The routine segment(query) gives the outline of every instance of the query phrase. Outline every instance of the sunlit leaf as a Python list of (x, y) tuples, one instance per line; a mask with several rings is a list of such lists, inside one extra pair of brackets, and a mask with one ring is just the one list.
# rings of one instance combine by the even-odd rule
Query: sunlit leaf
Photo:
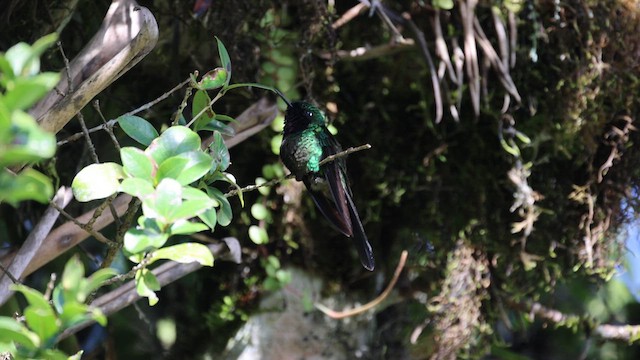
[(127, 178), (122, 181), (120, 188), (120, 191), (136, 197), (142, 198), (152, 194), (155, 190), (151, 182), (147, 180), (140, 178)]
[(82, 169), (75, 177), (72, 183), (73, 194), (78, 201), (85, 202), (97, 199), (105, 198), (117, 192), (120, 186), (120, 182), (125, 176), (122, 166), (116, 163), (104, 163), (100, 164), (92, 164)]
[(132, 177), (140, 178), (150, 180), (152, 177), (154, 168), (152, 159), (143, 151), (134, 147), (123, 147), (120, 152), (123, 168), (125, 173)]
[(156, 138), (145, 151), (155, 159), (156, 163), (161, 164), (162, 162), (170, 157), (187, 152), (200, 150), (201, 140), (197, 133), (184, 126), (172, 126), (162, 133), (160, 137)]
[(197, 243), (184, 243), (181, 244), (165, 247), (154, 252), (151, 257), (152, 261), (160, 259), (167, 259), (182, 263), (186, 263), (197, 262), (204, 266), (213, 266), (213, 255), (207, 246)]
[(28, 349), (34, 349), (40, 346), (40, 339), (38, 335), (28, 330), (27, 328), (17, 321), (10, 317), (1, 316), (0, 319), (0, 343), (7, 343), (14, 342)]

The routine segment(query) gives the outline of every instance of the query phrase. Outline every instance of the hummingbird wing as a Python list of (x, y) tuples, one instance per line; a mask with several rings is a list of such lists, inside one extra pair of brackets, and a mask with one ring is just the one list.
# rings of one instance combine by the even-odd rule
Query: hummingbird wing
[[(308, 174), (302, 179), (305, 185), (314, 202), (323, 215), (334, 228), (346, 236), (351, 237), (352, 233), (351, 222), (350, 217), (343, 215), (347, 210), (347, 202), (344, 191), (340, 191), (335, 184), (335, 180), (325, 172), (325, 177), (315, 173)], [(342, 203), (337, 199), (345, 199)], [(344, 206), (337, 206), (337, 204), (344, 204)]]

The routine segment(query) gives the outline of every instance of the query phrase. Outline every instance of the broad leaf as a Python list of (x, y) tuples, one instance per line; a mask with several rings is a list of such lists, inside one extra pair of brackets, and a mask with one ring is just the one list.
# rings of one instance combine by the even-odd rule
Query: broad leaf
[(122, 181), (120, 188), (120, 191), (136, 197), (143, 198), (153, 193), (155, 190), (151, 182), (140, 178), (127, 178)]
[(130, 176), (143, 179), (152, 180), (154, 169), (153, 159), (140, 149), (133, 147), (123, 147), (120, 152), (124, 172)]
[(230, 82), (232, 70), (231, 61), (228, 52), (225, 47), (221, 40), (217, 37), (216, 38), (218, 49), (219, 54), (222, 66), (227, 72), (228, 74), (224, 85), (227, 86)]
[(208, 230), (210, 228), (206, 225), (201, 223), (191, 222), (187, 220), (179, 220), (174, 223), (170, 226), (169, 233), (172, 235), (188, 235), (202, 231)]
[(201, 89), (207, 90), (211, 90), (219, 88), (226, 84), (228, 84), (226, 80), (229, 74), (225, 68), (216, 68), (203, 75), (201, 80), (198, 84)]
[(215, 227), (217, 219), (217, 216), (216, 209), (212, 208), (208, 210), (197, 216), (209, 227), (211, 231), (213, 231)]
[(161, 136), (155, 139), (145, 151), (155, 159), (156, 163), (161, 164), (162, 162), (170, 157), (187, 152), (199, 150), (201, 143), (200, 137), (190, 129), (184, 126), (173, 126), (164, 131)]
[(122, 115), (117, 120), (119, 125), (126, 134), (137, 142), (147, 146), (151, 144), (151, 142), (159, 136), (157, 130), (149, 122), (142, 118), (134, 115)]
[(144, 268), (137, 272), (135, 277), (136, 289), (138, 294), (143, 297), (148, 297), (149, 305), (151, 306), (155, 305), (159, 300), (154, 291), (160, 290), (160, 285), (157, 279), (153, 273), (147, 269)]
[(50, 306), (45, 309), (28, 306), (24, 312), (25, 320), (30, 329), (36, 333), (42, 340), (47, 340), (57, 335), (60, 329), (60, 325), (58, 319)]
[(232, 219), (232, 209), (230, 204), (227, 198), (217, 189), (213, 187), (207, 187), (207, 193), (217, 201), (220, 203), (220, 208), (217, 213), (217, 222), (222, 226), (226, 226), (230, 224)]
[(209, 147), (211, 156), (213, 157), (214, 161), (217, 165), (217, 169), (221, 171), (225, 171), (229, 167), (230, 163), (230, 155), (227, 147), (221, 134), (217, 131), (213, 133), (213, 141)]
[(40, 346), (40, 339), (37, 334), (30, 331), (22, 324), (10, 317), (1, 316), (0, 319), (0, 343), (9, 343), (14, 342), (23, 346), (28, 349), (35, 349)]
[(123, 179), (125, 175), (121, 165), (114, 163), (103, 163), (101, 164), (92, 164), (84, 168), (77, 174), (72, 183), (73, 194), (78, 201), (85, 202), (97, 199), (105, 198), (119, 191), (120, 184), (119, 180)]
[(131, 254), (135, 254), (150, 250), (159, 248), (165, 244), (169, 237), (168, 234), (158, 232), (148, 228), (142, 229), (131, 229), (125, 233), (124, 240), (124, 249)]
[(182, 263), (186, 263), (197, 262), (204, 266), (213, 266), (213, 255), (207, 246), (197, 243), (185, 243), (163, 248), (158, 250), (153, 253), (151, 259), (154, 261), (160, 259), (167, 259)]

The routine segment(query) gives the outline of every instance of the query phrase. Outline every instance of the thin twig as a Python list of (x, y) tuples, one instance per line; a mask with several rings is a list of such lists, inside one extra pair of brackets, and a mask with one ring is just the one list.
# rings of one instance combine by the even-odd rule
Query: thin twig
[[(123, 116), (134, 115), (146, 110), (150, 108), (165, 99), (169, 97), (171, 94), (180, 89), (190, 82), (190, 78), (188, 78), (170, 90), (154, 100), (139, 107), (127, 113), (123, 114)], [(91, 133), (106, 129), (107, 127), (111, 128), (117, 124), (117, 119), (113, 119), (103, 124), (87, 130)], [(83, 132), (79, 132), (70, 136), (65, 139), (58, 142), (57, 145), (60, 146), (76, 140), (83, 136)]]
[[(184, 110), (187, 104), (189, 98), (190, 98), (193, 91), (193, 86), (192, 86), (189, 81), (189, 85), (186, 90), (182, 101), (179, 107), (174, 116), (174, 118), (172, 122), (172, 126), (177, 125)], [(197, 77), (198, 75), (197, 71), (193, 74)], [(191, 79), (188, 80), (191, 81)]]
[(5, 274), (14, 284), (19, 284), (20, 282), (0, 261), (0, 269), (4, 275)]
[[(228, 198), (236, 195), (239, 193), (243, 193), (256, 190), (257, 188), (272, 186), (289, 179), (294, 178), (294, 174), (289, 174), (281, 178), (271, 180), (261, 184), (256, 184), (247, 186), (240, 189), (235, 189), (228, 192), (223, 195)], [(371, 148), (371, 144), (366, 144), (356, 147), (352, 147), (345, 150), (336, 154), (328, 156), (322, 160), (319, 164), (321, 166), (327, 163), (334, 161), (339, 158), (343, 157), (358, 151), (367, 150)]]
[[(121, 148), (121, 147), (113, 131), (113, 127), (109, 126), (105, 126), (104, 129), (107, 132), (111, 139), (118, 152), (120, 152)], [(93, 103), (94, 108), (98, 114), (102, 121), (104, 125), (107, 125), (107, 121), (102, 112), (100, 107), (99, 100), (96, 99)]]
[(363, 3), (359, 3), (350, 9), (345, 12), (341, 17), (332, 24), (332, 28), (335, 30), (349, 22), (355, 18), (367, 8), (367, 5)]
[(99, 163), (99, 159), (96, 152), (95, 147), (91, 140), (89, 132), (86, 126), (84, 118), (81, 112), (78, 112), (77, 117), (81, 126), (83, 134), (86, 139), (87, 143), (92, 159), (96, 164)]
[(64, 52), (61, 41), (58, 41), (57, 44), (58, 47), (64, 62), (66, 73), (68, 90), (67, 94), (65, 96), (70, 94), (74, 92), (73, 83), (71, 77), (70, 67), (70, 63)]
[(111, 245), (113, 242), (100, 233), (101, 232), (96, 231), (90, 226), (81, 223), (75, 218), (69, 214), (64, 210), (52, 201), (50, 201), (50, 205), (57, 210), (66, 218), (71, 221), (79, 227), (93, 236), (97, 240), (106, 244)]
[(319, 303), (314, 304), (315, 307), (326, 315), (334, 319), (341, 319), (361, 314), (375, 307), (388, 297), (395, 285), (405, 265), (408, 253), (405, 249), (401, 254), (401, 256), (393, 277), (389, 284), (381, 294), (373, 300), (362, 306), (350, 310), (338, 311), (333, 310)]

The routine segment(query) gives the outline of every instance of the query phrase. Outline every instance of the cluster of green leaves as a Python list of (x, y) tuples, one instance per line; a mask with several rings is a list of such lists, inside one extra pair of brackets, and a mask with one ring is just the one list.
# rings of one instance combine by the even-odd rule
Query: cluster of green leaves
[[(29, 304), (24, 310), (23, 315), (20, 320), (9, 317), (0, 317), (0, 352), (8, 352), (16, 359), (34, 358), (43, 359), (68, 359), (67, 355), (55, 348), (61, 333), (66, 329), (89, 320), (97, 321), (101, 325), (106, 325), (106, 318), (100, 310), (85, 304), (89, 295), (101, 287), (105, 281), (112, 277), (116, 272), (112, 269), (100, 269), (87, 278), (84, 277), (84, 267), (78, 257), (73, 257), (67, 262), (60, 282), (53, 288), (51, 299), (36, 290), (20, 284), (12, 286), (14, 290), (21, 293)], [(80, 359), (82, 352), (75, 355), (70, 359)]]
[[(199, 262), (203, 265), (213, 266), (213, 257), (207, 247), (201, 244), (188, 242), (165, 247), (171, 235), (187, 235), (206, 230), (213, 231), (216, 225), (228, 226), (232, 219), (232, 211), (228, 199), (213, 183), (221, 181), (237, 186), (232, 175), (226, 172), (230, 162), (230, 156), (222, 135), (234, 135), (234, 130), (225, 122), (234, 121), (231, 117), (213, 112), (212, 105), (229, 90), (240, 87), (252, 86), (276, 92), (273, 88), (259, 84), (230, 84), (232, 70), (229, 55), (219, 38), (217, 43), (222, 66), (208, 72), (198, 80), (196, 73), (191, 76), (191, 87), (196, 90), (192, 102), (192, 120), (187, 124), (181, 115), (179, 124), (169, 127), (161, 134), (146, 120), (137, 116), (125, 115), (118, 118), (118, 124), (130, 137), (147, 148), (125, 147), (120, 150), (121, 164), (115, 163), (92, 164), (81, 170), (76, 176), (72, 184), (75, 197), (80, 202), (106, 198), (120, 191), (141, 199), (143, 213), (138, 220), (136, 228), (128, 230), (124, 237), (124, 251), (131, 261), (141, 264), (135, 275), (138, 293), (148, 298), (151, 305), (158, 302), (155, 292), (161, 288), (158, 280), (147, 266), (160, 259), (168, 259), (180, 262)], [(203, 149), (198, 131), (212, 132), (212, 141), (207, 149)], [(208, 93), (212, 90), (218, 90), (213, 99)], [(260, 236), (263, 242), (267, 242), (265, 233)], [(239, 199), (243, 203), (242, 192)]]
[(0, 201), (5, 201), (15, 206), (21, 201), (33, 199), (42, 202), (47, 202), (53, 194), (53, 188), (50, 180), (44, 174), (32, 169), (26, 169), (17, 174), (8, 171), (7, 167), (36, 162), (53, 156), (56, 148), (55, 136), (39, 128), (36, 120), (25, 111), (55, 86), (59, 79), (59, 74), (51, 72), (40, 73), (40, 55), (58, 39), (55, 32), (38, 40), (32, 45), (21, 43), (16, 44), (0, 56), (0, 166), (4, 167), (0, 175)]

